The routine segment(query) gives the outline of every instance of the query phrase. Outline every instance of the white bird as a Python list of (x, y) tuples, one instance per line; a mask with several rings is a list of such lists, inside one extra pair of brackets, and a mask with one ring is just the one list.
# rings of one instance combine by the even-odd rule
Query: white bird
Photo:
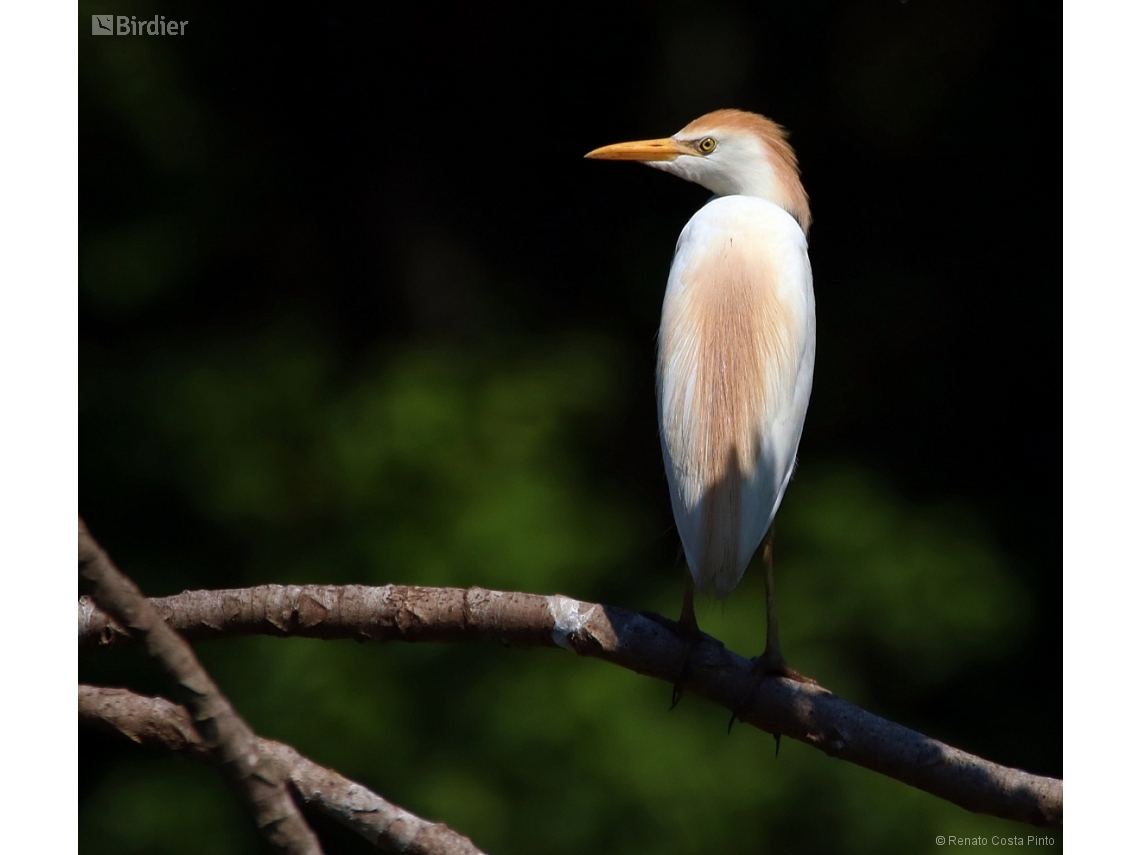
[(592, 150), (586, 158), (637, 161), (701, 185), (716, 194), (690, 220), (679, 237), (666, 288), (658, 343), (657, 386), (659, 428), (674, 516), (689, 569), (681, 623), (696, 636), (693, 587), (722, 599), (736, 587), (753, 555), (762, 543), (767, 597), (767, 647), (756, 662), (763, 670), (805, 680), (787, 667), (780, 653), (771, 560), (771, 525), (793, 472), (811, 390), (815, 351), (815, 306), (807, 244), (810, 214), (796, 159), (782, 127), (761, 115), (737, 110), (719, 110), (700, 117), (669, 138), (616, 144)]

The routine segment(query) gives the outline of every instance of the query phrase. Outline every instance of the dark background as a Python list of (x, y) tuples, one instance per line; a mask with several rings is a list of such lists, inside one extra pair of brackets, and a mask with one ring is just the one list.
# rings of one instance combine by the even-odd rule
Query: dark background
[[(581, 155), (602, 143), (668, 135), (705, 111), (730, 106), (762, 112), (789, 128), (811, 202), (819, 356), (798, 471), (778, 520), (776, 571), (788, 659), (867, 708), (1004, 764), (1061, 776), (1060, 294), (1058, 209), (1044, 183), (1059, 162), (1060, 5), (869, 0), (843, 3), (733, 3), (333, 6), (118, 3), (114, 13), (188, 20), (186, 37), (91, 37), (88, 5), (80, 5), (80, 511), (112, 555), (150, 594), (271, 582), (418, 582), (557, 592), (675, 614), (682, 596), (652, 403), (654, 338), (673, 242), (708, 191), (636, 165), (586, 162)], [(499, 852), (628, 851), (928, 851), (936, 834), (1026, 833), (1028, 829), (977, 817), (794, 744), (773, 762), (770, 739), (756, 732), (724, 739), (722, 715), (692, 698), (667, 716), (668, 689), (547, 651), (374, 648), (257, 638), (202, 646), (200, 652), (252, 725)], [(92, 852), (258, 851), (214, 773), (81, 732), (81, 849)], [(746, 654), (763, 646), (762, 585), (754, 569), (725, 605), (701, 605), (702, 626)], [(160, 692), (163, 684), (137, 656), (81, 656), (82, 679)], [(327, 851), (359, 851), (333, 828)]]

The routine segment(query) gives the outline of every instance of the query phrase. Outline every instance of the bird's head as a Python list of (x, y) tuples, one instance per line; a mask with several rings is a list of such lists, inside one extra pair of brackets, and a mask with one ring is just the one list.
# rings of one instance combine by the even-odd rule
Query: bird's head
[(724, 109), (705, 114), (669, 138), (613, 144), (593, 150), (585, 156), (592, 159), (638, 161), (701, 185), (719, 196), (742, 195), (760, 197), (780, 206), (796, 219), (806, 235), (811, 220), (807, 196), (800, 181), (797, 160), (781, 126), (761, 115), (733, 109)]

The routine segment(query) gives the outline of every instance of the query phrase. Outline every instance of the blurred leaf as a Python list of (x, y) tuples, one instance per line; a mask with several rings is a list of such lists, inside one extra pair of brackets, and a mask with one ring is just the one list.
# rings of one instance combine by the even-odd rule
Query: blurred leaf
[[(571, 337), (492, 356), (420, 347), (342, 369), (331, 349), (303, 324), (283, 323), (253, 335), (193, 348), (170, 347), (136, 371), (137, 401), (157, 450), (134, 465), (161, 467), (202, 516), (245, 540), (252, 581), (350, 581), (469, 585), (585, 595), (608, 574), (623, 571), (646, 536), (637, 513), (584, 477), (575, 439), (615, 401), (615, 351), (602, 339)], [(374, 645), (260, 638), (239, 639), (202, 649), (207, 665), (259, 733), (285, 741), (415, 811), (449, 823), (496, 852), (744, 852), (775, 845), (805, 852), (912, 852), (927, 846), (936, 832), (971, 834), (1009, 825), (970, 815), (903, 785), (790, 744), (775, 762), (770, 737), (744, 728), (725, 738), (726, 714), (693, 698), (667, 713), (668, 686), (553, 651), (504, 651), (485, 646)], [(796, 474), (778, 520), (776, 567), (784, 648), (793, 663), (856, 700), (869, 697), (867, 668), (884, 661), (907, 686), (939, 686), (968, 664), (1004, 652), (1019, 640), (1028, 616), (1006, 562), (966, 509), (911, 505), (871, 473), (844, 465), (814, 466)], [(754, 567), (723, 605), (700, 602), (702, 626), (742, 652), (758, 652), (763, 636), (763, 580)], [(673, 573), (662, 570), (640, 600), (619, 604), (674, 613), (680, 601)], [(146, 812), (150, 801), (109, 779), (97, 798), (134, 803), (127, 810)], [(169, 812), (155, 812), (148, 822), (172, 829)]]
[(256, 833), (231, 791), (224, 785), (217, 770), (179, 758), (157, 756), (146, 761), (120, 765), (103, 781), (95, 794), (83, 804), (78, 821), (82, 852), (121, 855), (150, 855), (157, 852), (166, 855), (234, 855), (258, 850)]
[[(778, 566), (781, 608), (798, 615), (793, 637), (804, 636), (807, 644), (843, 651), (866, 641), (891, 659), (910, 681), (927, 684), (946, 680), (969, 661), (1004, 654), (1021, 639), (1028, 622), (1027, 599), (1011, 575), (1007, 563), (985, 535), (978, 522), (964, 507), (911, 507), (868, 472), (849, 467), (834, 468), (829, 472), (818, 467), (793, 482), (779, 520), (778, 534), (790, 554)], [(842, 669), (858, 664), (849, 660)]]
[(166, 216), (147, 220), (90, 238), (81, 253), (84, 294), (95, 300), (104, 311), (121, 311), (146, 302), (166, 292), (187, 276), (194, 257), (195, 237), (190, 224), (184, 217)]

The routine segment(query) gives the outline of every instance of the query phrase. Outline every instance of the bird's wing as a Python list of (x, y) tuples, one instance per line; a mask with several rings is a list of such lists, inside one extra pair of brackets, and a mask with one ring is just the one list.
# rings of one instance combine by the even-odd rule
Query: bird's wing
[(674, 514), (689, 565), (697, 586), (722, 598), (735, 587), (775, 515), (792, 471), (810, 393), (815, 344), (814, 297), (804, 235), (794, 220), (779, 207), (758, 198), (734, 196), (714, 199), (690, 220), (679, 240), (665, 296), (658, 351), (658, 409), (660, 430)]

